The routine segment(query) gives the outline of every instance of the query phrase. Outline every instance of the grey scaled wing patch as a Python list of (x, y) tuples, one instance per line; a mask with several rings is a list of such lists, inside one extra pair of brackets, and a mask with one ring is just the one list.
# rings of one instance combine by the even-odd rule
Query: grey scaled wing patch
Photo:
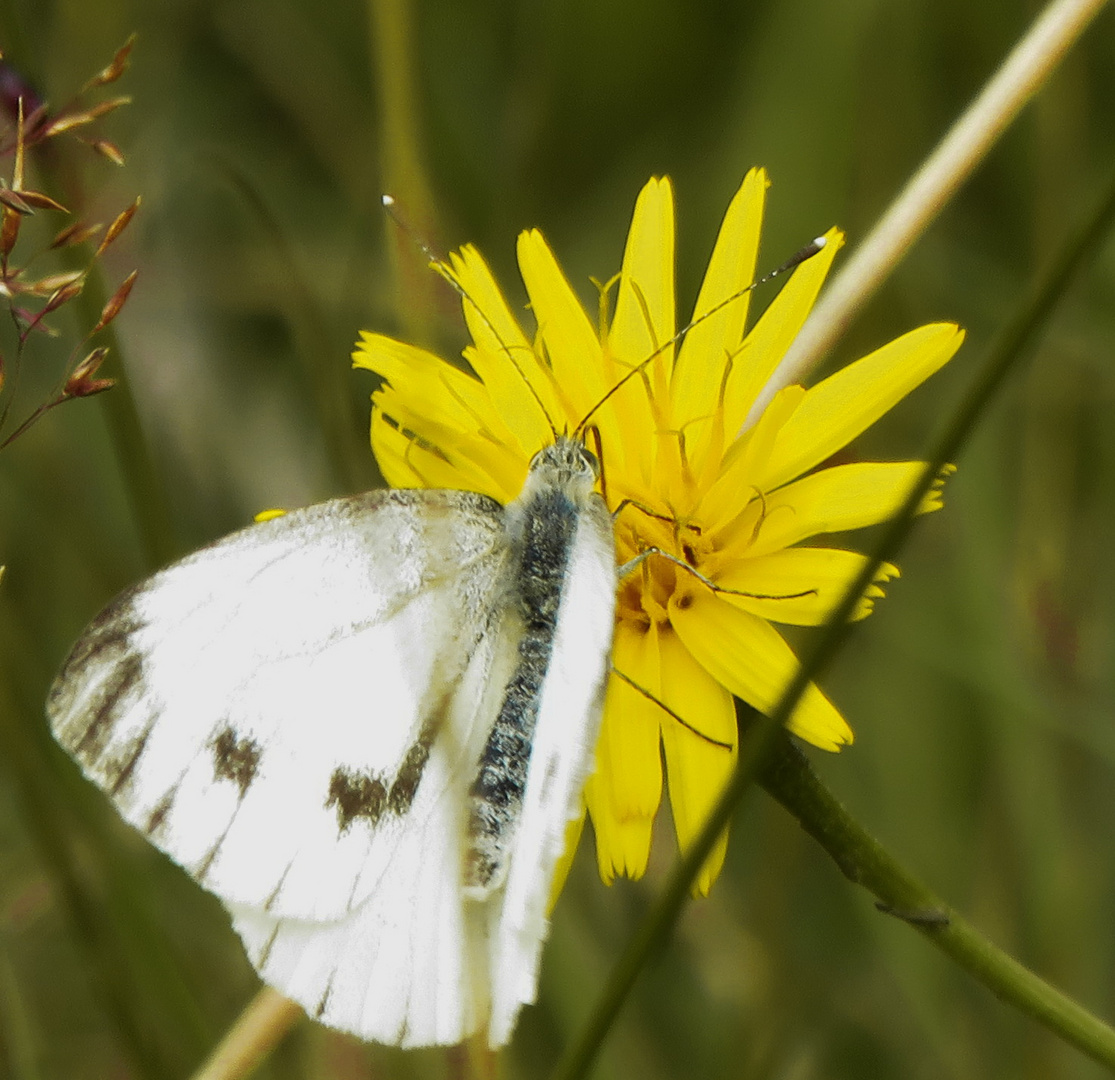
[[(112, 737), (117, 720), (140, 695), (143, 677), (142, 657), (134, 647), (133, 638), (139, 626), (131, 609), (131, 598), (135, 590), (130, 590), (119, 597), (94, 620), (72, 651), (51, 689), (46, 709), (54, 721), (55, 733), (61, 743), (90, 771), (97, 770), (102, 756)], [(95, 777), (104, 787), (111, 788), (117, 778), (109, 773)]]
[(358, 818), (375, 827), (386, 812), (401, 817), (410, 811), (429, 758), (434, 739), (443, 718), (437, 714), (426, 719), (416, 741), (407, 749), (392, 780), (390, 776), (356, 772), (339, 765), (330, 778), (326, 807), (336, 810), (338, 829), (343, 835)]

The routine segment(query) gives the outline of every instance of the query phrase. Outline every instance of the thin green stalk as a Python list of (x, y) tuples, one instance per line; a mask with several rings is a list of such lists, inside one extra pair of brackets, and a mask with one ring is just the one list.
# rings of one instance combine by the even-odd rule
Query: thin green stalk
[(1042, 86), (1102, 8), (1107, 0), (1051, 0), (966, 110), (917, 171), (826, 290), (750, 410), (745, 427), (753, 423), (780, 388), (803, 379), (816, 366), (981, 161), (993, 145)]
[[(5, 656), (14, 674), (10, 691), (0, 685), (0, 760), (17, 798), (28, 833), (71, 926), (73, 941), (84, 951), (98, 1003), (116, 1028), (117, 1044), (136, 1076), (163, 1077), (173, 1071), (172, 1059), (150, 1024), (152, 1002), (162, 1009), (163, 1015), (181, 1017), (182, 1040), (202, 1047), (209, 1042), (200, 1009), (150, 921), (135, 894), (142, 884), (111, 863), (105, 875), (107, 892), (103, 899), (95, 895), (75, 863), (73, 844), (84, 841), (103, 848), (107, 841), (98, 833), (98, 819), (60, 793), (50, 757), (62, 752), (51, 744), (42, 721), (41, 679), (34, 674), (35, 660), (16, 651), (29, 649), (27, 636), (12, 633), (5, 642)], [(101, 399), (140, 536), (151, 566), (167, 561), (176, 551), (163, 494), (128, 386), (120, 348), (111, 325), (98, 335), (98, 343), (112, 347), (118, 385)], [(99, 320), (107, 295), (97, 266), (86, 275), (84, 290), (75, 300), (79, 325), (90, 328)], [(72, 186), (57, 154), (36, 153), (33, 165), (52, 192)], [(63, 255), (76, 270), (87, 268), (90, 250), (68, 249)], [(34, 74), (24, 49), (21, 56), (10, 57), (31, 79)], [(14, 17), (12, 5), (2, 0), (3, 11)]]
[[(434, 207), (421, 148), (409, 0), (368, 0), (371, 66), (378, 93), (383, 190), (396, 199), (399, 214), (423, 241), (433, 242)], [(437, 326), (437, 276), (431, 273), (416, 243), (384, 215), (384, 220), (395, 279), (396, 314), (409, 339), (418, 343), (431, 343)]]
[(235, 1023), (222, 1038), (203, 1064), (193, 1075), (192, 1080), (239, 1080), (250, 1075), (275, 1046), (305, 1015), (301, 1007), (270, 987), (264, 986), (242, 1012)]
[(891, 857), (873, 837), (857, 823), (813, 771), (804, 755), (784, 733), (778, 732), (773, 751), (761, 768), (759, 783), (792, 814), (830, 856), (848, 879), (870, 891), (877, 899), (881, 909), (904, 920), (996, 994), (1001, 1000), (1023, 1011), (1097, 1061), (1115, 1070), (1115, 1030), (991, 943), (984, 936)]
[[(932, 451), (923, 474), (897, 515), (886, 528), (875, 551), (816, 638), (770, 716), (761, 717), (743, 734), (736, 768), (698, 834), (676, 866), (665, 887), (619, 959), (585, 1027), (558, 1064), (554, 1077), (562, 1080), (585, 1077), (640, 972), (655, 951), (663, 946), (706, 857), (782, 734), (782, 728), (807, 687), (834, 656), (850, 632), (849, 617), (882, 562), (891, 559), (910, 530), (920, 502), (945, 464), (955, 459), (1009, 373), (1021, 362), (1023, 352), (1065, 291), (1071, 279), (1115, 220), (1115, 177), (1098, 206), (1068, 241), (989, 351), (978, 378)], [(1036, 1012), (1026, 1009), (1064, 1038), (1090, 1053), (1058, 1011)], [(1005, 998), (1008, 985), (990, 982), (986, 969), (975, 961), (977, 938), (983, 950), (994, 948), (972, 930), (968, 948), (973, 957), (969, 970)], [(1019, 986), (1013, 1002), (1023, 1007), (1024, 997)], [(828, 822), (818, 821), (815, 828), (828, 828)]]

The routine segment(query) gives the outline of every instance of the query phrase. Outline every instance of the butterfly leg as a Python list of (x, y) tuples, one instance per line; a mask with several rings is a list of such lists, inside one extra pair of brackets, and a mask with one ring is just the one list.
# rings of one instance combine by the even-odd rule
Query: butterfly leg
[(662, 549), (655, 547), (648, 547), (630, 560), (618, 567), (617, 576), (621, 580), (635, 570), (652, 555), (660, 556), (687, 572), (712, 591), (721, 594), (743, 596), (751, 599), (774, 600), (796, 599), (816, 594), (816, 588), (789, 594), (762, 594), (736, 589), (726, 588), (715, 583), (685, 561)]
[(638, 693), (661, 709), (673, 719), (695, 735), (712, 745), (726, 749), (731, 750), (732, 744), (712, 738), (699, 730), (654, 694), (628, 676), (613, 665), (611, 669), (612, 674), (625, 683)]

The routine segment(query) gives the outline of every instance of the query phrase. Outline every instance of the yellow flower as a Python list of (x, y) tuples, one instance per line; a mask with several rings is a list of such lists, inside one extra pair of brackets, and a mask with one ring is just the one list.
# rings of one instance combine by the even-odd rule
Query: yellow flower
[[(365, 332), (353, 358), (385, 379), (373, 396), (372, 445), (385, 478), (393, 485), (478, 490), (506, 503), (519, 494), (531, 456), (560, 430), (574, 430), (590, 414), (592, 445), (601, 452), (603, 490), (615, 518), (620, 563), (652, 547), (670, 555), (651, 554), (619, 584), (612, 675), (593, 774), (585, 792), (603, 880), (643, 874), (662, 791), (664, 758), (675, 828), (682, 847), (692, 839), (734, 765), (737, 735), (733, 696), (769, 711), (798, 661), (772, 623), (820, 625), (864, 562), (860, 554), (828, 546), (799, 546), (804, 539), (879, 523), (895, 512), (920, 470), (917, 462), (844, 464), (803, 475), (829, 458), (952, 357), (964, 336), (953, 324), (934, 324), (912, 331), (810, 388), (784, 387), (746, 431), (747, 412), (802, 325), (843, 239), (832, 229), (819, 253), (802, 263), (749, 332), (745, 327), (767, 182), (763, 170), (751, 170), (729, 206), (695, 307), (692, 327), (675, 343), (673, 194), (669, 179), (651, 179), (638, 198), (618, 280), (614, 317), (607, 319), (608, 290), (600, 296), (600, 327), (594, 327), (538, 231), (520, 234), (517, 256), (536, 325), (533, 338), (522, 329), (477, 250), (466, 246), (441, 268), (465, 293), (464, 313), (473, 342), (463, 353), (476, 378), (421, 349)], [(834, 751), (853, 739), (846, 721), (822, 693), (811, 685), (789, 721), (789, 730), (818, 747)], [(724, 861), (725, 835), (707, 861), (695, 887), (706, 893)], [(886, 564), (856, 613), (863, 618), (897, 569)], [(921, 505), (924, 512), (941, 506), (936, 488)], [(599, 405), (611, 389), (640, 364), (642, 369)]]

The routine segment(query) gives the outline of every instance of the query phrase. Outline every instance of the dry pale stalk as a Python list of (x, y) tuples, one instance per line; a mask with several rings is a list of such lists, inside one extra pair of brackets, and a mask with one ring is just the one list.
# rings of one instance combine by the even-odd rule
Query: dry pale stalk
[(751, 427), (780, 388), (802, 381), (844, 332), (848, 325), (1028, 101), (1035, 95), (1081, 33), (1104, 5), (1105, 0), (1052, 0), (996, 73), (907, 184), (816, 305), (803, 328), (752, 407), (743, 428)]
[(304, 1014), (300, 1007), (269, 987), (264, 987), (248, 1005), (198, 1072), (194, 1074), (193, 1080), (240, 1080), (249, 1075), (276, 1044)]

